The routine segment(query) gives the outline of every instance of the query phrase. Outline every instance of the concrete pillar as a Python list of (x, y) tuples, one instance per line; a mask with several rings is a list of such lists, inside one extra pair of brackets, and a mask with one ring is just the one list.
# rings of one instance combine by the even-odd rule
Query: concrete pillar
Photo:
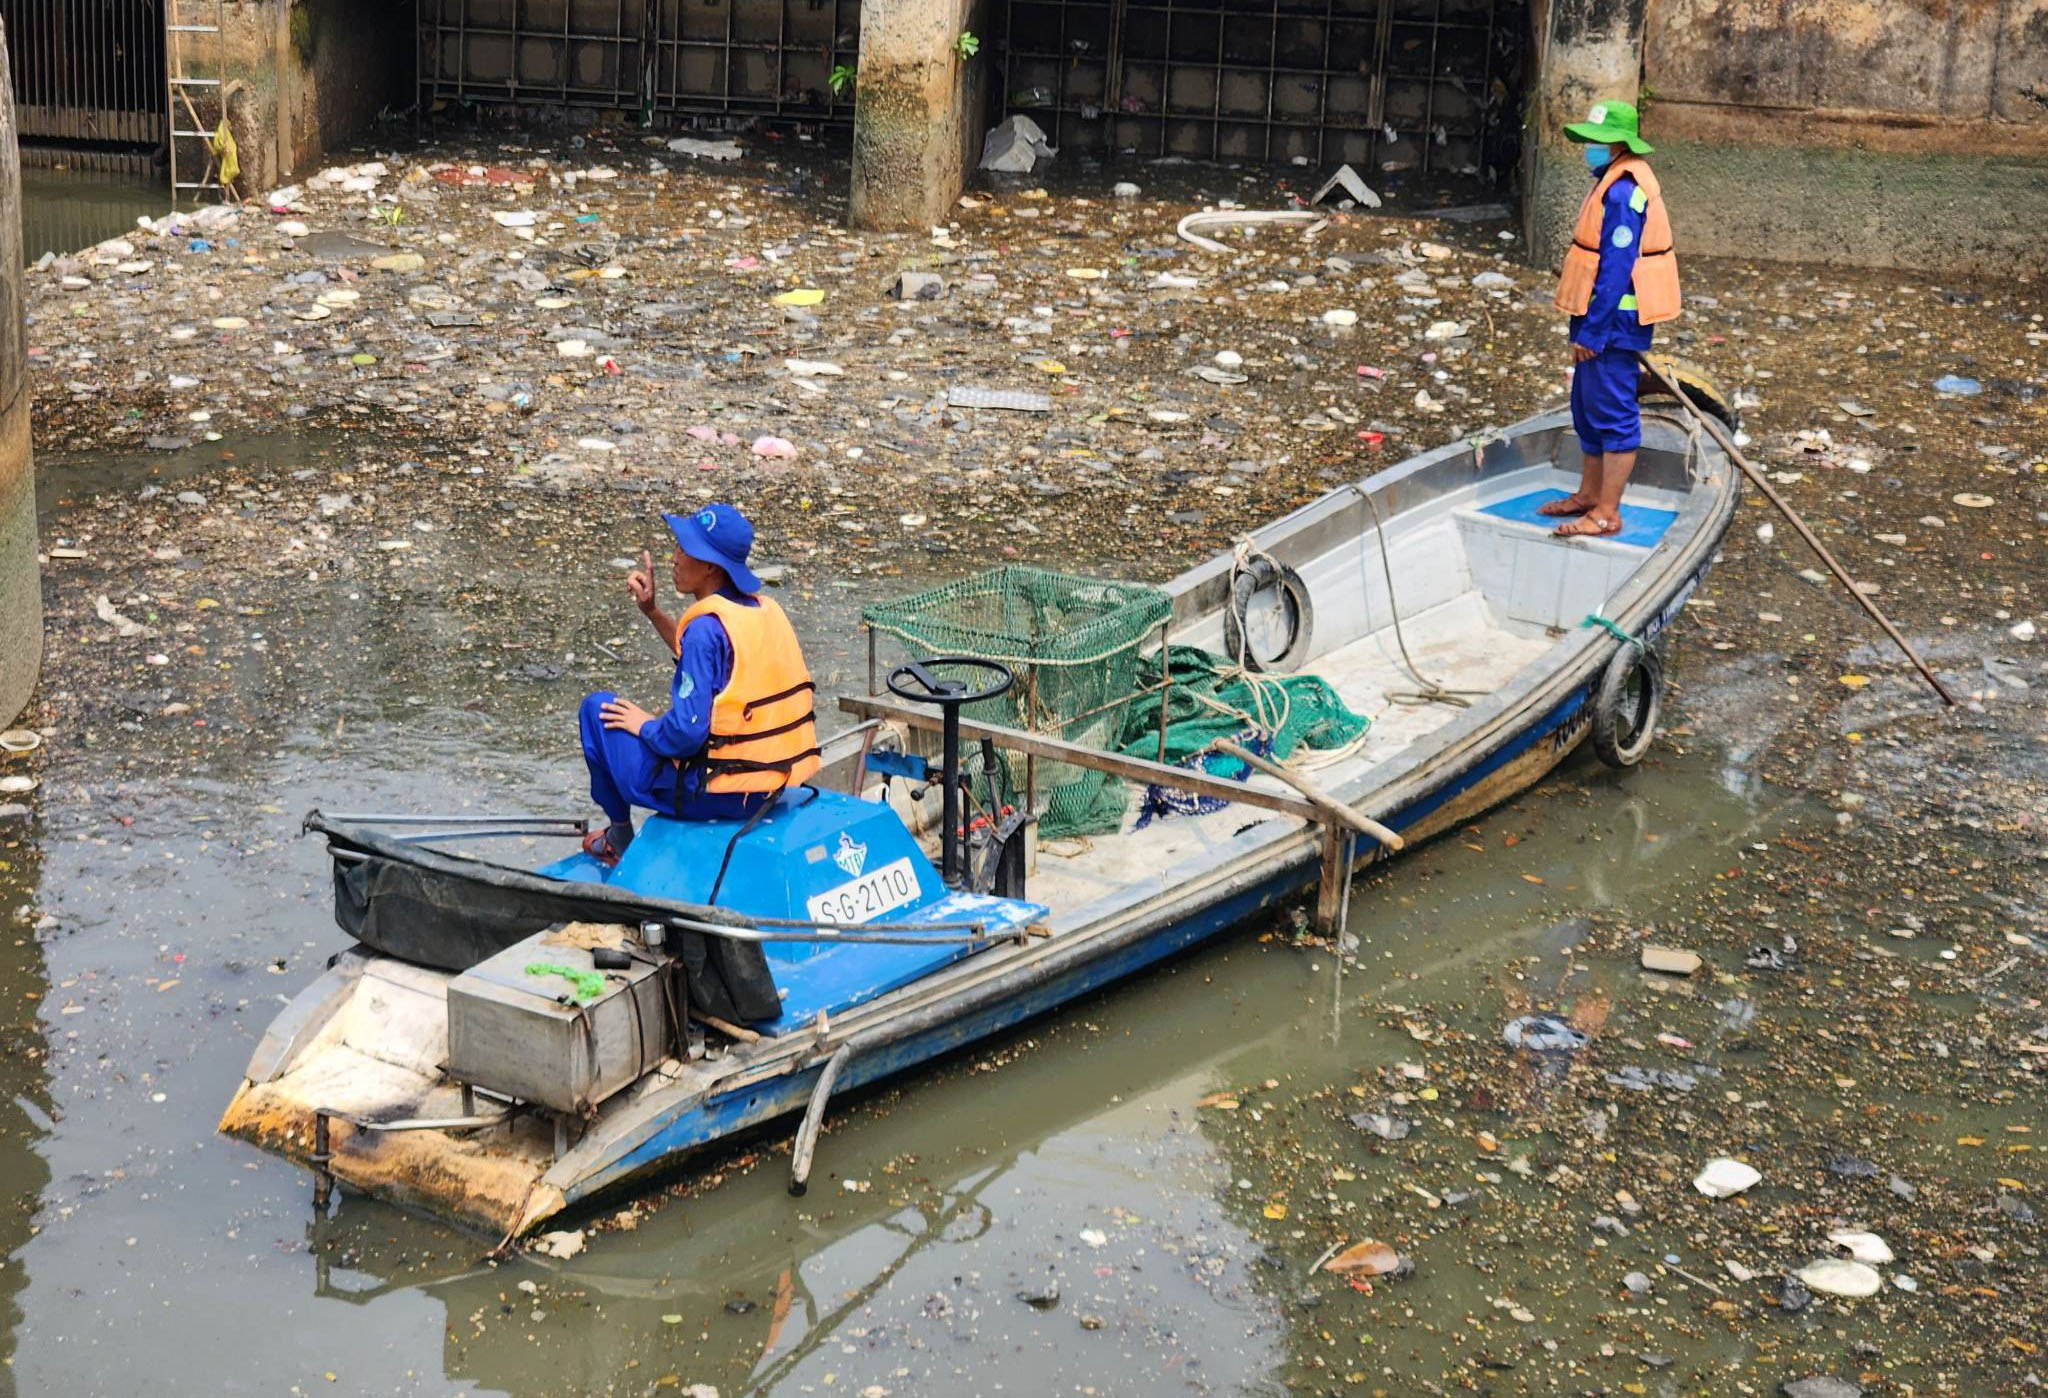
[(1531, 6), (1532, 40), (1536, 57), (1525, 145), (1524, 192), (1524, 239), (1532, 266), (1557, 268), (1570, 241), (1572, 223), (1590, 180), (1579, 147), (1561, 133), (1564, 122), (1583, 120), (1591, 105), (1604, 99), (1637, 103), (1642, 63), (1647, 0), (1539, 0)]
[(0, 23), (0, 728), (10, 724), (21, 711), (36, 680), (42, 652), (41, 578), (37, 560), (36, 508), (29, 434), (30, 405), (27, 387), (23, 317), (20, 194), (17, 137), (4, 23)]
[(856, 86), (850, 220), (855, 227), (870, 229), (920, 229), (944, 223), (978, 154), (984, 69), (992, 60), (986, 53), (965, 59), (954, 50), (959, 34), (975, 31), (978, 0), (863, 0)]

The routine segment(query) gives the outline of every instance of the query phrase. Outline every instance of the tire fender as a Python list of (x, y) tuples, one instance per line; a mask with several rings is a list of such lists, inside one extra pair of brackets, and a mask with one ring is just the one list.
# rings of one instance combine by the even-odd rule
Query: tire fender
[(1604, 669), (1593, 699), (1592, 738), (1596, 755), (1609, 766), (1622, 770), (1638, 764), (1648, 751), (1654, 739), (1661, 708), (1664, 681), (1662, 660), (1655, 649), (1642, 644), (1620, 645)]
[[(1313, 610), (1307, 587), (1297, 573), (1287, 565), (1263, 556), (1252, 558), (1233, 571), (1224, 621), (1226, 655), (1249, 670), (1264, 672), (1293, 672), (1308, 658), (1312, 635)], [(1262, 659), (1245, 644), (1244, 619), (1254, 595), (1276, 586), (1293, 609), (1295, 623), (1291, 637), (1279, 655)]]

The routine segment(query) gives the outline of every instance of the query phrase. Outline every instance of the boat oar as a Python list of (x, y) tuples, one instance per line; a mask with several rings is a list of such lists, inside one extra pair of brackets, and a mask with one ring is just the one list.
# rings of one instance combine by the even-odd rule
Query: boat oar
[(1947, 705), (1954, 706), (1959, 702), (1872, 600), (1856, 587), (1855, 582), (1799, 515), (1774, 489), (1760, 471), (1741, 453), (1721, 423), (1702, 411), (1652, 357), (1638, 352), (1640, 362), (1708, 432), (1763, 495), (1780, 512), (1853, 597), (1907, 657)]
[(1392, 851), (1401, 851), (1406, 843), (1399, 834), (1331, 797), (1305, 778), (1274, 763), (1227, 739), (1216, 739), (1210, 746), (1215, 750), (1240, 759), (1253, 768), (1290, 786), (1320, 810), (1347, 827), (1378, 841)]

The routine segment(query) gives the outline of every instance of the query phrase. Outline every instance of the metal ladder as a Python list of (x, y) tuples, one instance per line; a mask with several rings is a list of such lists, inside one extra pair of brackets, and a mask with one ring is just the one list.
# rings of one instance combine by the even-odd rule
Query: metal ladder
[[(224, 28), (224, 0), (165, 0), (166, 75), (169, 127), (168, 154), (174, 203), (188, 194), (196, 201), (210, 192), (222, 199), (233, 195), (232, 185), (219, 179), (220, 162), (202, 108), (211, 107), (216, 126), (226, 118), (226, 44)], [(200, 76), (206, 61), (193, 50), (206, 48), (205, 36), (212, 36), (213, 76)], [(181, 177), (196, 167), (202, 172), (196, 180)], [(209, 22), (191, 22), (194, 15), (205, 17)]]

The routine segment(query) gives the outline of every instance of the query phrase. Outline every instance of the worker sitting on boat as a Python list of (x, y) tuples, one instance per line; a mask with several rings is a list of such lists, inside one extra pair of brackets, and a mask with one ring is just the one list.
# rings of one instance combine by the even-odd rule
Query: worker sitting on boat
[(609, 692), (591, 693), (582, 703), (578, 720), (593, 798), (610, 822), (585, 840), (585, 850), (606, 866), (615, 863), (633, 838), (631, 807), (652, 809), (684, 819), (743, 819), (819, 770), (811, 681), (795, 632), (779, 604), (761, 594), (761, 581), (746, 565), (755, 531), (733, 507), (715, 503), (690, 516), (663, 515), (676, 543), (671, 562), (676, 589), (696, 600), (676, 619), (658, 605), (651, 557), (646, 551), (627, 581), (628, 592), (676, 659), (668, 711), (659, 717)]
[(1581, 205), (1553, 304), (1568, 313), (1573, 371), (1570, 409), (1583, 456), (1581, 483), (1573, 495), (1538, 507), (1545, 516), (1577, 516), (1555, 530), (1559, 536), (1609, 536), (1622, 531), (1621, 498), (1641, 441), (1638, 353), (1651, 347), (1653, 325), (1678, 316), (1680, 297), (1671, 230), (1657, 180), (1643, 157), (1653, 149), (1637, 135), (1637, 109), (1623, 101), (1595, 103), (1586, 122), (1565, 125), (1566, 136), (1585, 145), (1586, 162), (1596, 181)]

